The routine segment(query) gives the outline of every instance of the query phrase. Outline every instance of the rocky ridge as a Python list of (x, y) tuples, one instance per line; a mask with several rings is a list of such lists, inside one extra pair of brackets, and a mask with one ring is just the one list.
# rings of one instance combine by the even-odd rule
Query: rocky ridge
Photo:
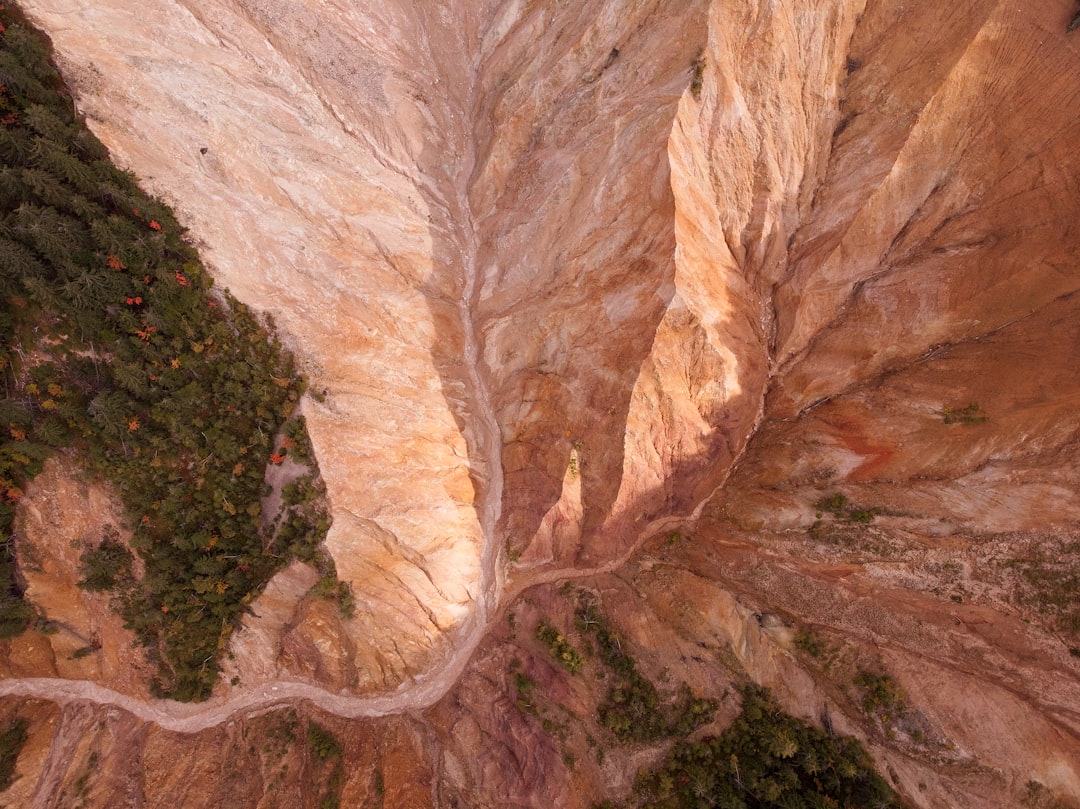
[[(864, 737), (902, 792), (917, 806), (993, 806), (1004, 790), (1014, 801), (1080, 797), (1075, 633), (1021, 584), (1039, 572), (1039, 548), (1066, 561), (1077, 523), (1075, 270), (1077, 45), (1060, 4), (963, 1), (944, 9), (900, 3), (635, 3), (462, 2), (428, 8), (267, 2), (95, 4), (42, 0), (26, 7), (51, 35), (82, 112), (116, 157), (177, 207), (222, 282), (243, 300), (272, 312), (322, 394), (304, 405), (336, 520), (326, 546), (359, 598), (357, 615), (330, 634), (305, 605), (302, 571), (271, 585), (237, 645), (239, 684), (200, 707), (146, 703), (139, 682), (100, 670), (10, 669), (9, 677), (72, 676), (72, 683), (10, 679), (3, 693), (63, 702), (59, 731), (40, 729), (16, 784), (40, 806), (60, 805), (56, 784), (78, 782), (77, 750), (90, 750), (92, 703), (125, 707), (130, 749), (149, 750), (170, 729), (204, 735), (169, 738), (170, 750), (209, 749), (231, 721), (300, 698), (341, 717), (427, 710), (420, 719), (388, 719), (372, 738), (394, 733), (422, 752), (423, 796), (384, 774), (384, 805), (580, 805), (626, 789), (641, 756), (586, 765), (585, 731), (558, 741), (513, 706), (505, 669), (514, 654), (541, 670), (543, 662), (505, 622), (569, 614), (552, 583), (573, 579), (611, 604), (638, 603), (642, 620), (621, 627), (651, 666), (674, 668), (717, 697), (744, 671), (775, 688), (789, 710), (817, 721), (827, 705), (837, 727)], [(849, 678), (872, 662), (903, 684), (923, 740), (860, 715)], [(166, 757), (130, 804), (102, 804), (107, 778), (91, 789), (92, 805), (157, 805), (180, 794), (151, 786), (167, 776)], [(364, 727), (342, 726), (350, 760), (388, 761)], [(812, 626), (836, 653), (829, 667), (799, 652), (792, 637)], [(371, 763), (346, 783), (343, 799), (374, 794)], [(25, 508), (52, 506), (65, 483), (41, 481)], [(840, 490), (868, 519), (814, 505)], [(179, 805), (213, 805), (205, 786), (188, 788)], [(19, 702), (40, 724), (59, 709)], [(266, 782), (243, 779), (245, 794), (268, 795)], [(568, 687), (547, 671), (544, 689)]]

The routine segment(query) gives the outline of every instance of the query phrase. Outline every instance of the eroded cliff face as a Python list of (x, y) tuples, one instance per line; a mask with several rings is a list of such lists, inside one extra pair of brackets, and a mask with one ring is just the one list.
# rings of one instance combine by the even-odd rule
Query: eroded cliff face
[(150, 674), (132, 632), (125, 628), (123, 619), (109, 608), (109, 594), (80, 589), (80, 558), (83, 552), (98, 545), (103, 538), (128, 539), (120, 523), (121, 507), (103, 484), (85, 480), (77, 466), (53, 458), (46, 462), (44, 471), (34, 480), (30, 497), (23, 503), (18, 516), (16, 548), (27, 597), (47, 620), (38, 621), (32, 630), (0, 645), (0, 666), (6, 678), (45, 676), (93, 680), (145, 698)]
[[(88, 793), (87, 805), (217, 805), (167, 786), (169, 754), (207, 762), (235, 697), (245, 711), (283, 680), (344, 693), (335, 710), (353, 715), (430, 709), (414, 719), (340, 722), (349, 766), (384, 780), (348, 780), (343, 805), (580, 806), (628, 791), (635, 769), (658, 758), (655, 748), (595, 753), (610, 742), (590, 714), (605, 687), (560, 672), (530, 636), (540, 619), (574, 632), (571, 600), (552, 584), (571, 579), (602, 602), (645, 668), (722, 700), (744, 674), (773, 687), (788, 711), (863, 737), (893, 782), (915, 806), (995, 806), (1048, 795), (1080, 801), (1080, 703), (1075, 616), (1077, 501), (1077, 249), (1080, 42), (1064, 34), (1070, 11), (1051, 1), (926, 3), (586, 2), (312, 3), (33, 0), (26, 9), (51, 35), (82, 112), (113, 154), (176, 207), (221, 282), (242, 300), (271, 312), (320, 393), (303, 404), (334, 514), (327, 548), (359, 601), (351, 621), (304, 597), (315, 573), (297, 564), (274, 579), (235, 638), (227, 671), (200, 735), (170, 735), (132, 717), (129, 750), (157, 751), (161, 780), (131, 787), (129, 803), (102, 803), (121, 767)], [(59, 805), (55, 784), (79, 781), (73, 743), (112, 760), (87, 727), (19, 762), (19, 788), (41, 806)], [(888, 671), (906, 690), (911, 723), (894, 727), (862, 712), (851, 677), (866, 667)], [(59, 666), (53, 644), (4, 674), (95, 679), (137, 697), (144, 686), (110, 668)], [(545, 723), (517, 703), (513, 673), (523, 667), (563, 713)], [(381, 738), (393, 734), (419, 763), (398, 777)], [(236, 794), (269, 807), (270, 777), (240, 779)], [(812, 628), (829, 652), (825, 663), (794, 646), (796, 632)], [(57, 480), (31, 491), (26, 508), (55, 508)], [(69, 696), (62, 711), (94, 713)], [(724, 700), (715, 729), (735, 713)]]

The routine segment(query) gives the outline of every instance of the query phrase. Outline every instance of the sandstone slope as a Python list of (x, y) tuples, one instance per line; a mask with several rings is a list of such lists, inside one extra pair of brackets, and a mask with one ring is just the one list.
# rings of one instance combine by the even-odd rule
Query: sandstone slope
[[(426, 789), (386, 805), (569, 806), (623, 793), (654, 750), (583, 764), (596, 690), (546, 674), (541, 682), (573, 715), (559, 741), (514, 705), (508, 661), (537, 652), (507, 628), (506, 615), (571, 617), (550, 583), (573, 578), (605, 599), (646, 661), (718, 696), (745, 672), (775, 688), (788, 710), (863, 736), (899, 789), (917, 806), (992, 806), (1049, 794), (1080, 801), (1077, 624), (1069, 622), (1080, 557), (1070, 542), (1078, 526), (1077, 248), (1080, 40), (1067, 36), (1064, 4), (844, 2), (451, 2), (447, 4), (151, 0), (32, 0), (26, 9), (51, 35), (81, 111), (115, 156), (176, 207), (221, 282), (243, 300), (272, 313), (320, 393), (303, 404), (334, 511), (327, 547), (359, 598), (356, 618), (343, 624), (311, 611), (302, 570), (279, 573), (237, 641), (239, 690), (222, 685), (189, 748), (208, 743), (227, 716), (297, 696), (352, 717), (434, 707), (407, 730), (422, 753)], [(921, 738), (861, 715), (852, 675), (869, 665), (889, 672), (906, 690)], [(139, 697), (139, 687), (97, 671), (59, 672), (47, 663), (8, 675), (92, 678)], [(811, 627), (836, 657), (828, 666), (795, 649), (795, 631)], [(28, 759), (19, 769), (43, 788), (58, 777)], [(110, 697), (102, 691), (56, 691), (66, 705)], [(346, 737), (397, 732), (387, 725), (342, 725)], [(50, 687), (11, 684), (6, 693), (43, 696)], [(817, 503), (839, 492), (849, 500), (833, 512)], [(165, 805), (146, 790), (134, 805)], [(694, 540), (665, 545), (668, 531)]]

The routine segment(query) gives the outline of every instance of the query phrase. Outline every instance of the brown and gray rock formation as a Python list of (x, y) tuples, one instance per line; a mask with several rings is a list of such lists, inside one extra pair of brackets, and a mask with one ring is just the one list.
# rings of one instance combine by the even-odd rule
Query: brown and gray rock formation
[[(1079, 642), (1067, 615), (1078, 573), (1078, 302), (1080, 40), (1065, 33), (1073, 9), (1051, 0), (785, 2), (460, 0), (438, 3), (241, 0), (31, 0), (26, 9), (51, 35), (82, 112), (117, 158), (175, 206), (221, 281), (244, 301), (272, 313), (322, 395), (304, 406), (334, 511), (327, 547), (359, 598), (356, 618), (343, 624), (302, 599), (309, 573), (290, 569), (267, 589), (263, 622), (237, 633), (235, 670), (250, 690), (283, 680), (371, 696), (356, 713), (430, 709), (422, 718), (342, 725), (357, 767), (383, 766), (386, 805), (581, 806), (626, 789), (647, 754), (587, 763), (586, 722), (559, 742), (516, 708), (505, 669), (513, 656), (543, 668), (504, 616), (570, 615), (549, 583), (573, 577), (605, 599), (644, 662), (719, 695), (741, 668), (775, 688), (788, 709), (817, 721), (827, 705), (837, 727), (864, 737), (896, 784), (916, 806), (990, 807), (1032, 799), (1032, 781), (1062, 800), (1080, 801)], [(919, 740), (860, 717), (850, 675), (871, 663), (893, 673), (919, 718)], [(39, 806), (59, 806), (46, 788), (91, 737), (64, 720), (70, 739), (18, 765)], [(133, 748), (203, 756), (223, 729), (188, 738), (144, 727)], [(414, 746), (426, 776), (393, 778), (377, 736)], [(5, 675), (91, 678), (136, 695), (140, 686), (97, 671), (62, 671), (44, 659)], [(813, 625), (837, 653), (831, 669), (793, 650), (794, 627)], [(572, 710), (596, 696), (550, 670), (539, 680)], [(204, 805), (150, 779), (133, 806)], [(831, 515), (813, 504), (838, 491), (870, 521)], [(231, 694), (224, 681), (211, 716), (226, 716)], [(243, 795), (267, 795), (265, 782), (244, 781)], [(674, 530), (693, 542), (646, 541)]]

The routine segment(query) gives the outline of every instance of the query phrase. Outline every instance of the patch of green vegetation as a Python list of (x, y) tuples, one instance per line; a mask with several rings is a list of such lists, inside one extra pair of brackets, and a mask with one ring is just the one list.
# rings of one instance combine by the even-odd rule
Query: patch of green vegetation
[(98, 770), (99, 756), (96, 751), (91, 751), (79, 776), (71, 786), (65, 789), (61, 796), (61, 803), (74, 809), (83, 809), (89, 796), (91, 779)]
[[(121, 494), (134, 548), (146, 565), (143, 579), (127, 588), (114, 581), (114, 603), (158, 667), (155, 692), (181, 701), (207, 698), (217, 677), (217, 659), (245, 608), (288, 557), (312, 557), (330, 522), (307, 505), (298, 485), (271, 532), (264, 531), (261, 504), (268, 466), (281, 465), (287, 456), (308, 463), (312, 461), (301, 420), (289, 420), (305, 387), (272, 327), (225, 292), (217, 292), (168, 207), (140, 190), (133, 176), (113, 166), (103, 145), (85, 128), (50, 61), (47, 46), (10, 2), (0, 13), (0, 250), (0, 372), (5, 377), (0, 419), (0, 636), (19, 634), (33, 615), (22, 599), (10, 545), (13, 505), (51, 452), (64, 448), (87, 460), (92, 472), (111, 481)], [(85, 560), (84, 582), (103, 587), (110, 579), (102, 566), (116, 550), (111, 544)]]
[(341, 803), (341, 792), (344, 785), (344, 770), (343, 765), (340, 760), (335, 762), (327, 780), (325, 791), (320, 797), (318, 805), (318, 809), (340, 809)]
[(860, 691), (861, 696), (860, 703), (864, 711), (869, 715), (881, 721), (883, 725), (888, 725), (902, 718), (907, 712), (904, 691), (891, 676), (867, 670), (859, 670), (853, 681)]
[(817, 660), (825, 654), (825, 644), (813, 630), (808, 628), (801, 628), (796, 634), (794, 642), (796, 647)]
[(81, 588), (94, 592), (111, 591), (117, 589), (129, 589), (135, 582), (133, 571), (134, 557), (130, 550), (113, 534), (107, 534), (97, 547), (84, 551), (80, 560), (80, 572), (83, 578), (77, 583)]
[(572, 673), (578, 672), (584, 664), (584, 660), (580, 654), (565, 638), (558, 630), (546, 622), (541, 622), (537, 627), (535, 635), (538, 640), (547, 646), (552, 657), (558, 661), (562, 666)]
[(96, 652), (100, 649), (100, 645), (96, 643), (91, 643), (91, 644), (81, 647), (75, 650), (69, 655), (69, 659), (74, 660), (78, 660), (87, 657)]
[(945, 407), (941, 412), (942, 417), (945, 424), (980, 424), (988, 421), (988, 417), (977, 402), (973, 402), (961, 408), (955, 408)]
[(336, 603), (342, 617), (349, 619), (355, 615), (355, 597), (351, 584), (338, 579), (335, 564), (330, 554), (324, 552), (317, 555), (317, 564), (322, 575), (312, 589), (312, 593), (318, 597)]
[(669, 717), (667, 735), (673, 738), (684, 738), (700, 727), (713, 719), (717, 706), (717, 701), (710, 699), (706, 699), (696, 696), (685, 682), (680, 685), (678, 698), (668, 713)]
[(383, 772), (381, 768), (375, 768), (373, 778), (373, 793), (375, 797), (375, 809), (381, 809), (384, 805), (386, 792)]
[(0, 503), (0, 639), (12, 638), (22, 633), (35, 617), (34, 611), (24, 599), (22, 587), (19, 580), (11, 535), (13, 511), (5, 504)]
[(1080, 591), (1080, 542), (1073, 542), (1048, 544), (1036, 547), (1023, 557), (1016, 557), (1005, 562), (1003, 566), (1018, 573), (1018, 579), (1013, 597), (1017, 602), (1033, 609), (1050, 620), (1055, 629), (1071, 637), (1080, 636), (1080, 600), (1077, 596)]
[(885, 556), (893, 554), (898, 550), (897, 544), (878, 532), (864, 530), (879, 516), (890, 512), (883, 507), (873, 506), (868, 507), (852, 503), (844, 494), (836, 492), (822, 497), (813, 504), (817, 512), (817, 518), (808, 531), (812, 539), (826, 544), (840, 546), (867, 553)]
[(630, 805), (642, 809), (696, 809), (700, 807), (725, 807), (729, 809), (788, 809), (795, 807), (835, 807), (846, 809), (902, 807), (899, 797), (873, 769), (871, 759), (856, 739), (832, 736), (782, 712), (765, 689), (750, 685), (743, 689), (742, 712), (721, 736), (676, 744), (658, 768), (639, 773)]
[(608, 691), (598, 709), (598, 714), (601, 724), (609, 730), (623, 743), (652, 741), (667, 735), (669, 722), (661, 709), (660, 696), (654, 684), (636, 670), (631, 670), (628, 674), (621, 676)]
[[(342, 748), (340, 742), (332, 732), (314, 722), (309, 722), (307, 734), (308, 745), (320, 764), (329, 766), (329, 771), (325, 776), (325, 784), (320, 787), (319, 809), (339, 809), (344, 778), (344, 769), (342, 759)], [(322, 772), (318, 778), (323, 779)]]
[(683, 737), (712, 719), (716, 706), (714, 701), (695, 697), (687, 685), (683, 685), (674, 705), (665, 704), (653, 682), (639, 672), (633, 658), (624, 650), (621, 638), (609, 626), (593, 600), (584, 596), (579, 601), (575, 614), (576, 624), (594, 637), (600, 661), (615, 677), (598, 709), (598, 716), (601, 724), (615, 735), (622, 743), (647, 742), (666, 737)]
[(674, 532), (669, 532), (665, 537), (664, 542), (664, 546), (668, 548), (676, 548), (684, 544), (690, 543), (691, 537), (684, 535), (676, 531)]
[(313, 474), (307, 474), (289, 483), (282, 487), (282, 499), (285, 504), (291, 506), (313, 501), (325, 495), (325, 488), (317, 484)]
[(307, 738), (309, 746), (320, 760), (324, 760), (341, 756), (341, 748), (340, 743), (334, 734), (316, 723), (310, 722), (308, 728)]
[(299, 720), (295, 709), (289, 709), (285, 711), (274, 713), (265, 734), (266, 743), (263, 751), (280, 759), (292, 748), (296, 741), (299, 728)]
[(822, 512), (827, 512), (832, 514), (839, 519), (845, 514), (848, 502), (846, 495), (839, 493), (835, 493), (823, 497), (814, 503), (814, 507)]
[(14, 781), (16, 764), (23, 747), (27, 741), (29, 724), (28, 720), (20, 717), (11, 721), (0, 735), (0, 792), (6, 790)]
[(703, 87), (703, 80), (706, 63), (705, 62), (704, 56), (700, 56), (692, 63), (692, 75), (690, 87), (691, 93), (695, 100), (699, 100)]
[(1031, 780), (1027, 782), (1024, 796), (1022, 800), (1022, 806), (1026, 809), (1072, 809), (1076, 805), (1067, 803), (1053, 794), (1044, 784), (1035, 780)]
[(843, 493), (834, 493), (820, 499), (814, 503), (814, 507), (820, 512), (830, 513), (837, 520), (848, 523), (869, 524), (875, 517), (885, 513), (885, 509), (878, 507), (863, 507), (852, 504)]
[(514, 677), (517, 696), (515, 703), (517, 708), (523, 712), (538, 715), (538, 711), (532, 696), (534, 690), (537, 684), (534, 678), (520, 672), (516, 672)]

